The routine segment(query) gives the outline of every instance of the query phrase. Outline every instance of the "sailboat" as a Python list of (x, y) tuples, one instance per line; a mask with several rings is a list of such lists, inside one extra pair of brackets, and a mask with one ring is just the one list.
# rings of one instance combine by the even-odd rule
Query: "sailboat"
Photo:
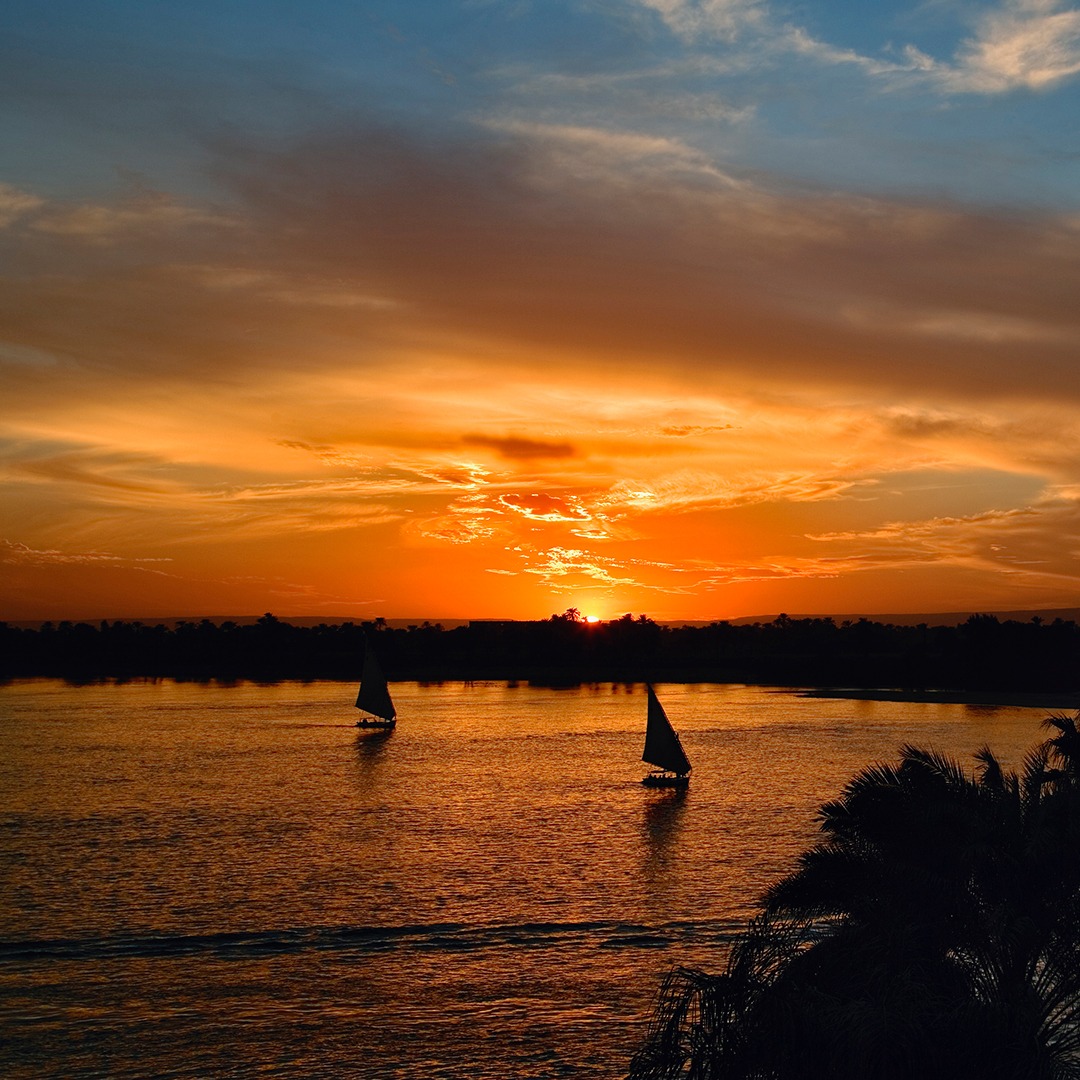
[(656, 767), (643, 778), (642, 783), (649, 787), (684, 788), (688, 786), (691, 766), (679, 739), (650, 683), (646, 683), (648, 705), (646, 734), (642, 760)]
[(388, 686), (374, 652), (369, 643), (365, 643), (364, 657), (360, 685), (355, 705), (363, 714), (355, 726), (362, 728), (393, 728), (396, 723), (396, 710), (390, 695)]

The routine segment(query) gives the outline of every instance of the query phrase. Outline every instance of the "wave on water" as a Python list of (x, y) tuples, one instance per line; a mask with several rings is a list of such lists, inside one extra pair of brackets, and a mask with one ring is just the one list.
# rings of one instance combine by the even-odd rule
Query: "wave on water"
[(95, 937), (0, 941), (0, 965), (41, 960), (73, 960), (170, 958), (196, 955), (222, 958), (267, 956), (316, 951), (368, 953), (407, 949), (454, 952), (504, 948), (557, 948), (574, 945), (597, 948), (656, 948), (690, 941), (699, 945), (729, 943), (743, 928), (743, 923), (728, 920), (707, 922), (679, 921), (650, 926), (611, 921), (557, 923), (550, 922), (479, 926), (460, 923), (441, 923), (392, 926), (316, 927), (184, 935), (157, 933)]

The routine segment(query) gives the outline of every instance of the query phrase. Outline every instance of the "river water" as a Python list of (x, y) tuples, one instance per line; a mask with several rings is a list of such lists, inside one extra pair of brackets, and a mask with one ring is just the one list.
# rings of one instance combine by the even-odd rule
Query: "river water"
[(82, 686), (32, 679), (0, 686), (0, 1074), (14, 1078), (135, 1077), (458, 1078), (472, 1080), (620, 1077), (639, 1039), (660, 979), (676, 963), (715, 969), (761, 893), (815, 837), (815, 809), (868, 763), (892, 760), (904, 742), (934, 747), (966, 762), (986, 742), (1013, 767), (1043, 735), (1040, 710), (805, 698), (792, 691), (725, 685), (660, 685), (657, 690), (695, 768), (687, 793), (642, 788), (645, 688), (607, 684), (562, 690), (489, 683), (395, 684), (399, 724), (392, 733), (358, 733), (350, 686), (334, 682), (220, 685), (160, 681)]

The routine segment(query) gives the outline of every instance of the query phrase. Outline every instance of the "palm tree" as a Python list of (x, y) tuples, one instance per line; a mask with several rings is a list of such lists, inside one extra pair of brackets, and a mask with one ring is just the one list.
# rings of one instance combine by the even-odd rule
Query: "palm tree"
[(1048, 753), (1048, 757), (1068, 776), (1070, 782), (1077, 783), (1080, 779), (1080, 732), (1077, 728), (1077, 717), (1070, 717), (1059, 714), (1054, 714), (1046, 719), (1043, 726), (1058, 733), (1055, 737), (1049, 739), (1043, 744)]
[(1040, 1078), (1080, 1077), (1080, 734), (1070, 718), (1052, 717), (1047, 723), (1057, 735), (1028, 754), (1020, 773), (1004, 770), (989, 749), (979, 751), (974, 775), (933, 751), (904, 746), (898, 765), (873, 766), (852, 779), (840, 797), (820, 809), (822, 840), (801, 857), (797, 869), (766, 892), (762, 915), (733, 948), (723, 976), (676, 970), (664, 985), (646, 1043), (630, 1067), (635, 1080), (669, 1078), (877, 1078), (918, 1076)]

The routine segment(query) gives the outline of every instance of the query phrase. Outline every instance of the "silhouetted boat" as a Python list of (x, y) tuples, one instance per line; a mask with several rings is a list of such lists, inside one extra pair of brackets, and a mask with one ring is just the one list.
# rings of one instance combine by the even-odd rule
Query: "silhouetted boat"
[(679, 739), (653, 689), (652, 685), (647, 683), (648, 706), (646, 734), (642, 760), (656, 767), (641, 780), (644, 785), (652, 787), (684, 788), (688, 786), (691, 766)]
[(390, 695), (388, 686), (374, 652), (369, 643), (365, 643), (365, 649), (360, 686), (355, 704), (364, 714), (357, 722), (356, 727), (393, 728), (396, 723), (396, 710)]

